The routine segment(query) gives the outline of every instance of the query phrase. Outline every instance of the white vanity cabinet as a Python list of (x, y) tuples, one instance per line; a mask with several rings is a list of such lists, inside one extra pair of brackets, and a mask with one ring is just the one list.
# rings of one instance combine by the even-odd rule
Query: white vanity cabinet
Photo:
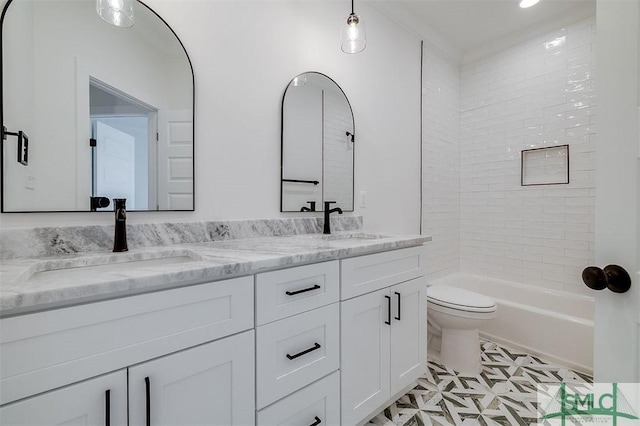
[[(105, 391), (110, 390), (111, 405), (109, 425), (147, 425), (147, 407), (150, 414), (151, 424), (190, 424), (249, 425), (254, 423), (255, 358), (253, 277), (243, 277), (152, 293), (2, 319), (0, 338), (0, 424), (15, 424), (11, 419), (23, 419), (28, 424), (70, 424), (82, 420), (83, 424), (106, 424)], [(146, 378), (149, 379), (149, 399), (147, 395)], [(34, 407), (52, 408), (34, 411)], [(86, 401), (82, 408), (74, 407)]]
[(342, 426), (349, 426), (361, 423), (405, 390), (426, 371), (427, 326), (426, 307), (425, 252), (421, 247), (417, 247), (344, 260), (342, 264), (342, 294), (357, 295), (341, 302), (341, 416)]
[(37, 425), (58, 426), (75, 424), (98, 425), (127, 425), (127, 374), (125, 369), (49, 392), (0, 407), (0, 424), (15, 426), (33, 426)]
[(254, 389), (254, 331), (248, 331), (243, 333), (140, 364), (129, 368), (129, 425), (176, 425), (187, 426), (210, 425), (214, 426), (249, 425), (254, 423), (253, 404), (246, 400), (252, 400)]
[(423, 245), (263, 272), (251, 275), (0, 319), (0, 425), (24, 425), (101, 424), (110, 425), (223, 425), (352, 426), (364, 422), (405, 390), (426, 371), (426, 263)]
[(339, 302), (339, 261), (332, 261), (264, 273), (256, 275), (256, 309), (257, 313), (256, 344), (256, 376), (257, 424), (262, 425), (297, 425), (304, 426), (324, 424), (332, 425), (339, 424), (339, 379), (340, 353), (339, 323), (340, 319)]

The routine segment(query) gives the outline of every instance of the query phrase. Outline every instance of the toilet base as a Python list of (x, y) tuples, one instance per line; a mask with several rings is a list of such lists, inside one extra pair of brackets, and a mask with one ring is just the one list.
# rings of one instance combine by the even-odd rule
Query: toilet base
[(481, 373), (481, 366), (480, 362), (481, 356), (479, 338), (479, 334), (477, 329), (466, 330), (462, 329), (451, 329), (443, 328), (441, 338), (440, 361), (443, 365), (456, 371), (463, 374), (471, 374), (475, 375)]

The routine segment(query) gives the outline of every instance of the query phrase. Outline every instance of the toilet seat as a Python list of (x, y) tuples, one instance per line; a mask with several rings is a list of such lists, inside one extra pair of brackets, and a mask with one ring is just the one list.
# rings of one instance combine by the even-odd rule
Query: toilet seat
[(427, 288), (427, 302), (441, 307), (450, 310), (478, 313), (492, 313), (496, 311), (496, 305), (494, 301), (488, 297), (471, 291), (443, 285), (436, 285)]

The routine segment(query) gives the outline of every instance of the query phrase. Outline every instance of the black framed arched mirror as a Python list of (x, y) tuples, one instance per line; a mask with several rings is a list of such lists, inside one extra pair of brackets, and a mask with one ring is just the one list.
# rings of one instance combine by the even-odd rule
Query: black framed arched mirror
[(141, 2), (133, 1), (135, 24), (130, 28), (117, 27), (102, 20), (97, 14), (95, 0), (9, 0), (2, 11), (2, 124), (6, 138), (2, 143), (2, 212), (48, 212), (112, 210), (112, 206), (101, 207), (100, 199), (127, 198), (127, 210), (194, 210), (194, 74), (187, 52), (174, 32), (161, 17)]
[(290, 82), (285, 91), (282, 104), (281, 193), (281, 212), (322, 211), (325, 201), (336, 201), (332, 206), (339, 207), (344, 211), (354, 211), (354, 178), (355, 124), (352, 108), (344, 92), (337, 83), (326, 75), (316, 72), (307, 72), (297, 76)]

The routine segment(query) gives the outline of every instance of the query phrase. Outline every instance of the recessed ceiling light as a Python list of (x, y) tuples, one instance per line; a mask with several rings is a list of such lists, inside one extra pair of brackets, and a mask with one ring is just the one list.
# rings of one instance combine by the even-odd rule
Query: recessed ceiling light
[(538, 0), (519, 0), (519, 6), (522, 8), (528, 8), (538, 3), (540, 1)]

